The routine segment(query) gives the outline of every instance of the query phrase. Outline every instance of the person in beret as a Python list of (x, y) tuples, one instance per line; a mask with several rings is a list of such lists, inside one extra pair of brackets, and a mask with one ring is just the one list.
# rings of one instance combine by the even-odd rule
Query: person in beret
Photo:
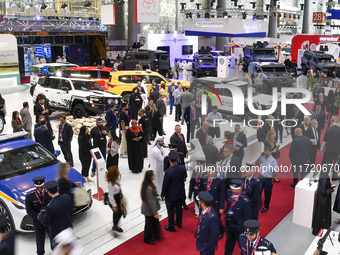
[(225, 247), (225, 255), (232, 255), (236, 242), (239, 238), (240, 234), (244, 232), (243, 222), (247, 220), (251, 219), (251, 212), (249, 200), (246, 195), (243, 191), (243, 181), (240, 179), (231, 179), (230, 190), (227, 190), (226, 195), (227, 207), (225, 211), (226, 215), (226, 229), (225, 227), (227, 237)]
[(35, 189), (26, 195), (26, 202), (25, 200), (27, 214), (33, 218), (33, 224), (35, 232), (37, 252), (38, 255), (43, 255), (45, 252), (44, 248), (45, 246), (45, 234), (48, 228), (41, 223), (38, 219), (38, 215), (48, 204), (51, 200), (51, 198), (45, 189), (44, 185), (45, 185), (45, 176), (39, 176), (32, 179)]
[(15, 236), (14, 232), (8, 232), (7, 233), (6, 228), (8, 224), (6, 217), (0, 214), (0, 254), (3, 255), (14, 255), (15, 243)]
[(198, 223), (196, 245), (197, 249), (201, 255), (215, 255), (215, 248), (217, 245), (219, 233), (219, 214), (213, 209), (212, 204), (214, 199), (212, 195), (205, 191), (199, 193), (197, 200), (201, 209), (201, 213), (198, 219)]
[[(171, 165), (169, 169), (165, 173), (162, 187), (161, 198), (163, 202), (165, 198), (168, 215), (168, 224), (163, 227), (168, 231), (175, 232), (175, 223), (178, 228), (182, 228), (182, 204), (185, 197), (185, 183), (187, 176), (186, 170), (185, 166), (181, 165), (177, 165), (177, 160), (179, 156), (177, 152), (171, 152), (169, 155), (169, 160)], [(174, 215), (176, 209), (176, 223), (174, 220)]]
[(239, 240), (239, 244), (241, 251), (241, 255), (246, 255), (255, 254), (255, 251), (270, 251), (270, 255), (276, 255), (276, 250), (271, 242), (264, 238), (259, 235), (260, 231), (259, 232), (259, 227), (261, 224), (259, 221), (255, 220), (248, 220), (243, 223), (243, 225), (245, 229), (244, 233), (240, 235)]
[(68, 228), (73, 228), (70, 211), (71, 213), (73, 206), (73, 202), (70, 197), (71, 196), (65, 195), (60, 195), (58, 192), (58, 183), (55, 181), (48, 181), (45, 186), (48, 192), (48, 194), (52, 199), (45, 209), (45, 212), (39, 212), (38, 217), (39, 221), (44, 225), (49, 227), (49, 230), (52, 249), (53, 249), (55, 245), (53, 242), (54, 238), (62, 231)]

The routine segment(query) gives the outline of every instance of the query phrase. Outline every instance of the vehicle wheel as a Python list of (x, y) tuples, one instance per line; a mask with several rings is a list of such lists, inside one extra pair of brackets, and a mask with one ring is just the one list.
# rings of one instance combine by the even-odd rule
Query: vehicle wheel
[(15, 228), (11, 215), (5, 205), (1, 202), (0, 203), (0, 215), (1, 215), (5, 216), (7, 221), (7, 225), (5, 231), (5, 232), (14, 231)]
[(127, 94), (122, 95), (122, 102), (126, 101), (129, 102), (131, 94), (129, 93), (125, 93)]
[(2, 133), (4, 128), (5, 122), (4, 118), (2, 118), (4, 117), (0, 115), (0, 133)]
[(80, 104), (75, 105), (72, 111), (72, 114), (75, 119), (77, 118), (88, 117), (89, 115), (87, 111), (82, 104), (78, 103)]
[(36, 85), (36, 84), (32, 85), (31, 84), (30, 91), (30, 95), (33, 96)]
[(257, 116), (252, 113), (248, 110), (244, 116), (245, 121), (246, 125), (248, 125), (248, 121), (253, 119), (257, 119)]

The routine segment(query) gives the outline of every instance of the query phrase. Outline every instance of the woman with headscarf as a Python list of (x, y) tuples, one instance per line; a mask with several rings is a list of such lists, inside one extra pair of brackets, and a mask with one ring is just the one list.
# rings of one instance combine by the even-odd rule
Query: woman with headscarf
[(119, 150), (121, 141), (118, 136), (117, 138), (116, 131), (111, 129), (108, 135), (110, 139), (107, 146), (106, 151), (108, 155), (107, 156), (106, 162), (106, 166), (107, 170), (110, 166), (117, 166), (118, 168), (119, 154)]
[(19, 116), (19, 112), (17, 111), (13, 111), (12, 116), (12, 122), (11, 122), (13, 130), (13, 133), (22, 131), (24, 127), (24, 125)]
[(82, 174), (88, 182), (93, 182), (92, 180), (88, 178), (89, 170), (91, 164), (92, 158), (90, 151), (92, 148), (91, 140), (89, 134), (89, 127), (85, 126), (82, 126), (79, 133), (78, 138), (79, 152), (78, 150), (79, 157), (82, 167)]
[(155, 178), (154, 183), (156, 187), (157, 191), (157, 195), (160, 196), (161, 194), (164, 176), (164, 161), (165, 153), (163, 149), (164, 143), (164, 138), (161, 136), (157, 136), (154, 140), (149, 152), (149, 163), (150, 167), (154, 172), (156, 177)]
[[(165, 106), (167, 106), (167, 97), (166, 86), (164, 81), (162, 81), (160, 87), (160, 92), (159, 90), (160, 96), (162, 95), (165, 96), (161, 99), (164, 101)], [(162, 116), (165, 117), (167, 116), (167, 107), (165, 107), (165, 114)]]
[(192, 163), (192, 169), (196, 169), (197, 164), (197, 160), (206, 160), (205, 155), (202, 148), (200, 143), (198, 139), (196, 138), (191, 140), (190, 141), (190, 146), (193, 151), (194, 152), (190, 155), (189, 153), (189, 158), (185, 159), (185, 164), (190, 163)]
[(141, 104), (140, 99), (137, 89), (138, 88), (134, 88), (133, 91), (130, 96), (129, 104), (131, 108), (131, 118), (137, 120), (138, 117), (138, 113), (140, 102)]
[(312, 224), (313, 232), (312, 230), (313, 235), (317, 235), (321, 229), (327, 229), (332, 226), (331, 217), (332, 213), (331, 212), (332, 192), (333, 193), (337, 185), (331, 185), (329, 174), (328, 170), (324, 170), (322, 169), (320, 173), (318, 184), (316, 199), (315, 207)]
[(143, 129), (139, 126), (137, 125), (137, 121), (132, 119), (131, 123), (131, 127), (127, 130), (126, 134), (127, 144), (127, 149), (128, 159), (129, 169), (134, 173), (138, 173), (142, 171), (143, 167), (144, 159), (143, 144), (142, 139), (143, 133)]

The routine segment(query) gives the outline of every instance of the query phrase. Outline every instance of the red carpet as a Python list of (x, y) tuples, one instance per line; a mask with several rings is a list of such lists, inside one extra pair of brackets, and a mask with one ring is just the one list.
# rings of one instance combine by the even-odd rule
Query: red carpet
[[(194, 206), (192, 202), (189, 206), (189, 210), (183, 210), (183, 228), (181, 229), (176, 228), (176, 232), (172, 233), (165, 231), (163, 227), (168, 223), (167, 219), (160, 222), (161, 228), (162, 240), (156, 241), (156, 245), (151, 246), (143, 242), (143, 232), (107, 253), (107, 255), (120, 254), (128, 255), (133, 254), (143, 255), (152, 254), (172, 255), (174, 253), (190, 255), (193, 254), (199, 254), (196, 250), (194, 234), (197, 227), (197, 220), (195, 217), (193, 210)], [(294, 189), (288, 184), (292, 183), (292, 174), (290, 171), (286, 173), (280, 172), (277, 177), (282, 182), (274, 184), (269, 211), (265, 213), (260, 213), (259, 220), (262, 224), (260, 228), (260, 232), (261, 236), (265, 236), (269, 234), (288, 213), (293, 209), (294, 197)], [(289, 168), (290, 166), (289, 154), (290, 144), (280, 150), (281, 154), (278, 164)], [(225, 237), (218, 242), (219, 249), (216, 253), (219, 255), (224, 254)], [(319, 151), (317, 155), (316, 164), (320, 164), (324, 153)], [(237, 243), (233, 254), (238, 255), (241, 253)], [(314, 104), (305, 104), (307, 109), (311, 110)], [(263, 194), (261, 209), (263, 206), (264, 195)], [(322, 131), (321, 140), (322, 141), (324, 133)]]

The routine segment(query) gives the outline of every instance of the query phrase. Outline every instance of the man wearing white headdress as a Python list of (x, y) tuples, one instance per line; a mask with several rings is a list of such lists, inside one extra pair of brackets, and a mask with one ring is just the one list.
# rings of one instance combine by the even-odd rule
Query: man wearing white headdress
[(164, 161), (165, 153), (163, 149), (164, 142), (164, 138), (161, 136), (157, 136), (154, 141), (149, 152), (149, 161), (150, 169), (154, 171), (155, 177), (154, 183), (156, 187), (158, 197), (159, 196), (160, 196), (162, 189), (163, 182), (164, 176)]
[(183, 76), (183, 80), (188, 81), (188, 74), (186, 61), (185, 60), (182, 62)]
[(206, 160), (205, 155), (202, 148), (200, 143), (198, 139), (196, 138), (191, 140), (190, 141), (190, 147), (192, 148), (193, 152), (194, 153), (190, 154), (188, 158), (184, 160), (185, 164), (190, 163), (191, 163), (192, 169), (196, 169), (197, 164), (197, 160)]
[(63, 254), (72, 255), (80, 255), (84, 254), (83, 250), (80, 244), (79, 243), (78, 238), (75, 234), (73, 229), (71, 228), (67, 228), (61, 232), (55, 237), (54, 241), (57, 245), (54, 249), (52, 255), (65, 255)]

